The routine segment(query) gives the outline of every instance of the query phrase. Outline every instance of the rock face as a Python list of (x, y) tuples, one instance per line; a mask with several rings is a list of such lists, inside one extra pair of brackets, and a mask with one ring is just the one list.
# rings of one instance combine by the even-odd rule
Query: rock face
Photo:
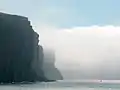
[[(5, 83), (12, 82), (30, 81), (38, 81), (36, 80), (42, 81), (46, 80), (46, 79), (42, 70), (41, 70), (41, 64), (42, 64), (41, 62), (39, 66), (38, 64), (38, 61), (43, 62), (43, 50), (41, 46), (39, 47), (38, 44), (39, 40), (38, 39), (39, 35), (35, 32), (34, 31), (31, 26), (29, 20), (28, 22), (28, 18), (20, 16), (15, 15), (11, 15), (2, 13), (0, 13), (0, 50), (0, 82), (7, 82)], [(39, 54), (41, 55), (39, 58)], [(37, 72), (38, 70), (39, 72), (39, 73)], [(38, 49), (40, 48), (40, 50)]]
[(50, 81), (60, 80), (64, 79), (63, 78), (60, 72), (55, 66), (55, 52), (51, 49), (44, 49), (44, 56), (43, 69), (45, 77)]
[[(45, 60), (44, 57), (44, 51), (42, 46), (40, 45), (38, 45), (39, 39), (39, 35), (33, 30), (29, 20), (28, 19), (28, 18), (20, 16), (1, 13), (0, 14), (0, 83), (23, 82), (23, 81), (28, 82), (43, 81), (47, 81), (54, 80), (63, 79), (59, 71), (55, 68), (54, 63), (53, 53), (52, 51), (45, 53)], [(45, 65), (48, 68), (44, 69)], [(52, 77), (53, 75), (54, 73), (54, 78)], [(44, 73), (46, 74), (48, 75), (44, 75)], [(47, 60), (46, 58), (47, 56)], [(43, 61), (44, 60), (46, 61)]]

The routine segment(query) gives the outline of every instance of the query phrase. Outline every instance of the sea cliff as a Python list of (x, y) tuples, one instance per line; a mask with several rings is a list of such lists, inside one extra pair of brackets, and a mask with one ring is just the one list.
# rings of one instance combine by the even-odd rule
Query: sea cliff
[(42, 70), (44, 53), (43, 47), (40, 45), (38, 45), (39, 41), (39, 35), (33, 30), (30, 22), (27, 17), (17, 15), (13, 15), (2, 13), (0, 13), (0, 50), (0, 84), (1, 82), (3, 83), (20, 82), (26, 81), (27, 82), (44, 81), (48, 81), (50, 80), (46, 78), (44, 74), (44, 71)]

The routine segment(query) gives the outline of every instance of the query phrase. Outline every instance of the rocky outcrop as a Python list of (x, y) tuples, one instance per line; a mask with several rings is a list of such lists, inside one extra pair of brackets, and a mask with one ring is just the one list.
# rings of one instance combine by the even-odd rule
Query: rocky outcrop
[(47, 49), (49, 48), (45, 49), (44, 50), (44, 54), (43, 67), (44, 74), (45, 76), (48, 80), (49, 81), (62, 80), (63, 78), (60, 72), (55, 66), (55, 52), (51, 49)]
[[(9, 83), (13, 82), (17, 83), (22, 82), (26, 82), (45, 81), (53, 81), (63, 79), (62, 75), (60, 73), (54, 65), (55, 60), (53, 52), (48, 50), (48, 51), (44, 53), (43, 47), (40, 45), (38, 45), (39, 39), (39, 35), (33, 30), (29, 20), (28, 19), (28, 18), (22, 16), (6, 14), (4, 13), (0, 13), (0, 83)], [(54, 78), (53, 76), (54, 74)], [(43, 61), (44, 60), (46, 61)]]
[[(33, 30), (31, 24), (30, 26), (30, 21), (25, 17), (15, 15), (11, 15), (2, 13), (0, 13), (0, 50), (0, 82), (6, 82), (6, 83), (10, 82), (14, 82), (31, 81), (42, 81), (46, 80), (46, 79), (42, 70), (41, 71), (41, 66), (43, 61), (43, 50), (41, 46), (39, 48), (38, 43), (39, 41), (38, 39), (39, 35)], [(39, 64), (38, 66), (38, 61), (40, 62)], [(41, 55), (39, 58), (39, 54)], [(39, 66), (40, 68), (38, 68)], [(38, 72), (39, 70), (39, 74)], [(38, 50), (39, 49), (39, 52)]]

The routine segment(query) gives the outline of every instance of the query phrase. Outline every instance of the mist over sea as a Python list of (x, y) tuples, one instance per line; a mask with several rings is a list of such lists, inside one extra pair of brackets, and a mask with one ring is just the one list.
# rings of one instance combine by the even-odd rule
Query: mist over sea
[(42, 83), (38, 82), (33, 84), (18, 84), (20, 85), (16, 84), (6, 85), (2, 85), (0, 86), (0, 90), (120, 90), (120, 81), (110, 80), (104, 80), (101, 82), (98, 80), (64, 80), (62, 81), (51, 82), (45, 83), (47, 82), (40, 82)]

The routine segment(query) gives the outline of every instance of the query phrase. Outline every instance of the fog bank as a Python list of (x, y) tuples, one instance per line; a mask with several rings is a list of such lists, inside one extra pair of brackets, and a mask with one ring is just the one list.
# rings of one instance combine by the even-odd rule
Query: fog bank
[(74, 77), (79, 78), (78, 74), (77, 73), (85, 73), (91, 75), (99, 75), (103, 73), (104, 72), (108, 72), (109, 74), (113, 73), (116, 74), (112, 76), (114, 76), (116, 75), (120, 67), (119, 61), (120, 57), (120, 27), (110, 26), (98, 26), (82, 27), (78, 27), (67, 29), (58, 29), (54, 27), (45, 26), (48, 28), (40, 28), (42, 29), (41, 31), (39, 30), (41, 42), (46, 47), (50, 47), (54, 49), (55, 50), (56, 58), (56, 67), (57, 67), (62, 71), (64, 72), (64, 70), (72, 71), (72, 70), (76, 71), (76, 73), (76, 74), (72, 76), (68, 75), (66, 76), (63, 72), (63, 76), (68, 77)]

